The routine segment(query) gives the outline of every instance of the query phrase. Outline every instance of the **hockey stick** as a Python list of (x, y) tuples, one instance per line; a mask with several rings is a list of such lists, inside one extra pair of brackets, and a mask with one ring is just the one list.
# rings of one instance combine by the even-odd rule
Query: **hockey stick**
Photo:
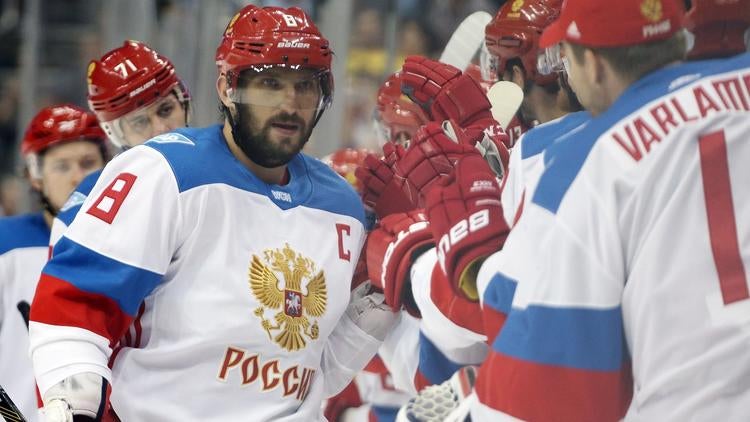
[(505, 81), (499, 81), (492, 86), (487, 93), (487, 97), (492, 105), (491, 112), (495, 120), (499, 123), (502, 128), (506, 128), (515, 115), (523, 100), (524, 96), (522, 89), (513, 82)]
[(466, 17), (452, 34), (441, 55), (439, 61), (456, 67), (461, 70), (465, 70), (481, 47), (485, 37), (484, 27), (492, 20), (492, 15), (483, 11), (477, 11)]
[(0, 415), (5, 421), (10, 422), (26, 422), (26, 420), (18, 408), (17, 408), (4, 389), (0, 385)]

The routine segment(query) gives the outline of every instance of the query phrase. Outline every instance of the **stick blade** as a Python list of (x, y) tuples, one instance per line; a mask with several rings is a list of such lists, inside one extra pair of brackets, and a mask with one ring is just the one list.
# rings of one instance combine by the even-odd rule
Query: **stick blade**
[(499, 123), (502, 128), (507, 128), (507, 126), (513, 118), (522, 103), (524, 96), (522, 89), (513, 82), (505, 81), (499, 81), (492, 86), (486, 94), (492, 106), (491, 111), (494, 119)]

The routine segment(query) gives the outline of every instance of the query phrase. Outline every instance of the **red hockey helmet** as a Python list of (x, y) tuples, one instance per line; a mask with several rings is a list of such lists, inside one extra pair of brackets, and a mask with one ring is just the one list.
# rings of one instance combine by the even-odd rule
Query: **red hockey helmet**
[(750, 0), (692, 0), (692, 4), (685, 17), (685, 27), (694, 35), (694, 43), (688, 54), (689, 59), (702, 59), (731, 56), (747, 51), (746, 37), (750, 28)]
[(173, 65), (169, 60), (141, 42), (128, 40), (122, 46), (108, 52), (99, 60), (91, 60), (88, 69), (88, 105), (96, 114), (110, 138), (117, 144), (128, 144), (122, 138), (122, 134), (116, 124), (110, 124), (115, 120), (133, 111), (149, 105), (173, 92), (184, 108), (187, 116), (190, 95), (186, 87), (177, 75)]
[(429, 120), (422, 109), (401, 93), (401, 74), (398, 72), (391, 75), (380, 87), (377, 97), (377, 107), (375, 119), (376, 128), (379, 133), (379, 140), (383, 142), (390, 141), (398, 143), (405, 133), (409, 140), (413, 138), (417, 130)]
[(231, 39), (222, 36), (222, 40), (217, 48), (215, 58), (215, 62), (220, 75), (226, 71), (225, 66), (225, 60), (231, 46)]
[(32, 119), (27, 128), (21, 143), (21, 151), (25, 159), (32, 177), (38, 178), (37, 169), (37, 157), (45, 152), (49, 148), (67, 142), (83, 140), (88, 140), (99, 144), (103, 155), (105, 155), (107, 137), (99, 125), (96, 116), (92, 113), (72, 104), (64, 104), (42, 108)]
[(345, 179), (359, 192), (361, 187), (360, 182), (355, 176), (355, 172), (356, 168), (363, 164), (366, 156), (373, 151), (363, 148), (358, 149), (348, 148), (342, 148), (320, 159)]
[[(283, 67), (289, 69), (310, 69), (315, 71), (315, 76), (319, 82), (321, 93), (317, 108), (320, 114), (331, 103), (333, 92), (333, 80), (331, 72), (332, 55), (328, 40), (324, 38), (309, 16), (301, 8), (258, 7), (254, 5), (247, 5), (232, 18), (224, 32), (222, 41), (216, 51), (216, 61), (220, 73), (226, 76), (230, 87), (234, 90), (237, 86), (238, 77), (243, 70), (252, 69), (258, 72), (274, 67)], [(242, 102), (239, 98), (234, 101)]]
[(557, 82), (557, 75), (541, 75), (537, 70), (537, 60), (539, 52), (538, 40), (543, 30), (557, 18), (560, 12), (562, 0), (513, 0), (505, 3), (485, 29), (485, 43), (491, 57), (488, 64), (493, 68), (488, 73), (500, 74), (505, 71), (508, 60), (516, 58), (520, 59), (525, 70), (525, 77), (541, 85)]
[(50, 147), (64, 142), (85, 139), (104, 144), (107, 139), (105, 134), (98, 124), (96, 116), (92, 113), (72, 104), (65, 104), (42, 108), (31, 121), (24, 135), (21, 145), (21, 151), (23, 155), (34, 154), (39, 154)]

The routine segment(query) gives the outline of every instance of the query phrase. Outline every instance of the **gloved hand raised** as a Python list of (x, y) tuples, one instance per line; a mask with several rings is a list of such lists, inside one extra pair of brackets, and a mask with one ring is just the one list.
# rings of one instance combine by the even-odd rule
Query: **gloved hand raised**
[(419, 56), (408, 56), (402, 68), (402, 79), (401, 88), (403, 93), (427, 112), (433, 121), (441, 122), (447, 120), (452, 120), (460, 127), (464, 128), (478, 123), (482, 126), (490, 125), (479, 121), (492, 120), (491, 105), (483, 89), (478, 82), (460, 70), (450, 65)]
[(434, 240), (437, 244), (437, 251), (439, 263), (448, 280), (456, 292), (471, 300), (479, 300), (476, 285), (476, 275), (480, 266), (484, 259), (501, 248), (509, 232), (509, 228), (504, 218), (500, 198), (500, 189), (493, 173), (487, 164), (477, 153), (464, 156), (457, 164), (454, 172), (435, 186), (427, 196), (427, 212)]

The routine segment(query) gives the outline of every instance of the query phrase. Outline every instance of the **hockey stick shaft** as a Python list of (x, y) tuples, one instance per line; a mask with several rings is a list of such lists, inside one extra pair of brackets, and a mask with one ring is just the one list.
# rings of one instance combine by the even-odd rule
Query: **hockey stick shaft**
[(26, 420), (20, 411), (13, 402), (1, 385), (0, 388), (0, 415), (8, 422), (26, 422)]
[(447, 43), (439, 59), (440, 62), (452, 65), (461, 70), (465, 70), (471, 62), (472, 59), (481, 47), (484, 40), (484, 28), (492, 19), (492, 15), (486, 12), (479, 11), (473, 13), (464, 19), (458, 26)]

